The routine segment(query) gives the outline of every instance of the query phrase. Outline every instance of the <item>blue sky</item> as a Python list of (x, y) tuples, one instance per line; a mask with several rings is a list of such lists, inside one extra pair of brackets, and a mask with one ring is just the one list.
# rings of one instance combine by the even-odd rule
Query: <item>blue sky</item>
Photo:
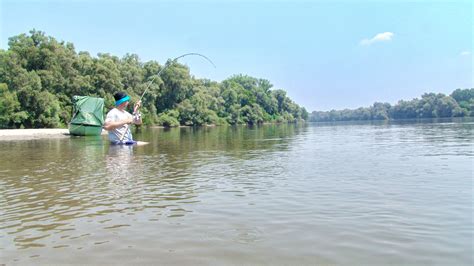
[(186, 57), (179, 61), (189, 66), (193, 75), (217, 81), (221, 81), (235, 74), (246, 74), (254, 77), (268, 79), (277, 89), (284, 89), (293, 100), (310, 111), (350, 108), (370, 105), (377, 101), (394, 104), (401, 99), (409, 100), (427, 92), (451, 93), (455, 88), (473, 88), (473, 4), (469, 1), (310, 1), (212, 1), (208, 0), (168, 1), (100, 1), (79, 0), (73, 1), (42, 1), (0, 0), (0, 49), (7, 49), (9, 37), (35, 29), (43, 31), (61, 41), (72, 42), (78, 51), (87, 51), (95, 57), (100, 51), (121, 57), (127, 53), (135, 53), (144, 61), (155, 60), (162, 63), (169, 59), (191, 51), (201, 53), (212, 59), (217, 68), (213, 67), (201, 58)]

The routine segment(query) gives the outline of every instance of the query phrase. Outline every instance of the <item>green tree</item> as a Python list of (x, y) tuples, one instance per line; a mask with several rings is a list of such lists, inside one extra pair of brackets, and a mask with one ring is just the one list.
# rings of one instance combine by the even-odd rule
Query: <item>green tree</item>
[(389, 118), (390, 110), (391, 106), (389, 103), (385, 103), (375, 102), (371, 108), (371, 111), (370, 109), (372, 119), (377, 120), (388, 120)]
[(28, 118), (24, 122), (25, 127), (29, 128), (50, 127), (56, 127), (61, 126), (59, 115), (60, 109), (60, 105), (58, 99), (52, 94), (46, 91), (26, 90), (20, 90), (18, 93), (18, 97), (20, 101), (23, 110), (27, 110)]
[(243, 106), (240, 110), (240, 112), (243, 122), (251, 125), (255, 124), (259, 124), (263, 122), (264, 120), (263, 113), (263, 109), (257, 104), (251, 104), (253, 105), (249, 105)]
[(391, 116), (395, 119), (403, 119), (416, 118), (418, 117), (417, 112), (417, 108), (419, 100), (417, 99), (413, 99), (415, 100), (409, 101), (400, 100), (397, 105), (394, 106), (391, 110)]
[(15, 92), (10, 92), (8, 89), (7, 84), (3, 83), (0, 83), (0, 128), (8, 128), (20, 126), (26, 120), (28, 116), (25, 111), (21, 111), (19, 102), (17, 96)]
[(176, 127), (180, 125), (179, 120), (178, 122), (179, 112), (175, 110), (170, 110), (160, 114), (157, 120), (158, 124), (167, 127)]
[(462, 114), (459, 114), (459, 110), (457, 113), (456, 111), (456, 116), (474, 116), (474, 88), (470, 88), (472, 89), (457, 89), (450, 95), (458, 104), (461, 109)]
[(189, 72), (189, 68), (176, 62), (168, 61), (169, 66), (162, 72), (161, 77), (164, 83), (160, 87), (159, 96), (156, 101), (156, 105), (157, 109), (165, 111), (174, 108), (176, 104), (177, 104), (190, 96), (192, 88), (192, 82), (191, 77)]
[[(126, 91), (134, 99), (138, 99), (144, 92), (142, 112), (145, 123), (150, 124), (157, 123), (174, 127), (179, 122), (186, 125), (258, 123), (266, 121), (295, 121), (309, 117), (307, 111), (296, 104), (287, 96), (285, 90), (272, 90), (273, 85), (267, 79), (260, 79), (241, 74), (232, 76), (221, 83), (204, 79), (197, 79), (191, 76), (189, 68), (175, 61), (169, 61), (162, 67), (157, 61), (141, 62), (137, 54), (127, 54), (121, 58), (105, 53), (99, 53), (95, 58), (87, 52), (76, 52), (73, 44), (59, 41), (43, 32), (34, 29), (26, 34), (22, 34), (9, 38), (9, 50), (0, 50), (0, 83), (4, 84), (1, 89), (2, 96), (0, 110), (0, 127), (46, 127), (65, 126), (71, 119), (72, 104), (71, 100), (74, 95), (87, 95), (105, 98), (106, 109), (114, 107), (113, 94), (118, 91)], [(158, 76), (160, 70), (165, 70)]]
[[(120, 61), (118, 57), (100, 53), (97, 59), (94, 60), (94, 66), (92, 78), (92, 83), (95, 88), (96, 95), (100, 97), (106, 97), (106, 95), (113, 95), (115, 92), (124, 90), (121, 80), (120, 72), (119, 67)], [(109, 108), (113, 105), (113, 101), (105, 101)]]

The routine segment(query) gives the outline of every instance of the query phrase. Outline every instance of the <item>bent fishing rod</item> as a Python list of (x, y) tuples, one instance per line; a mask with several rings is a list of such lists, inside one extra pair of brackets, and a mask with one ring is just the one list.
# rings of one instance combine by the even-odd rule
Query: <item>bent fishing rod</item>
[(199, 56), (205, 59), (215, 67), (213, 68), (216, 68), (215, 64), (207, 57), (204, 55), (197, 53), (186, 53), (175, 58), (170, 61), (167, 61), (167, 62), (163, 68), (149, 81), (143, 93), (140, 98), (140, 102), (144, 96), (155, 79), (157, 77), (159, 77), (162, 72), (171, 65), (169, 62), (175, 62), (179, 59), (184, 57), (193, 55), (195, 56)]
[[(186, 53), (175, 58), (170, 61), (167, 61), (164, 66), (148, 83), (144, 91), (139, 100), (140, 103), (141, 101), (144, 96), (155, 79), (157, 77), (159, 77), (162, 72), (171, 65), (170, 62), (175, 62), (179, 59), (188, 56), (199, 56), (205, 59), (210, 63), (216, 68), (215, 64), (207, 57), (206, 56), (199, 53)], [(119, 140), (122, 142), (126, 133), (128, 129), (128, 124), (126, 124), (126, 129)], [(134, 119), (136, 114), (139, 114), (137, 112), (139, 108), (138, 106), (134, 106), (134, 112), (133, 110)]]

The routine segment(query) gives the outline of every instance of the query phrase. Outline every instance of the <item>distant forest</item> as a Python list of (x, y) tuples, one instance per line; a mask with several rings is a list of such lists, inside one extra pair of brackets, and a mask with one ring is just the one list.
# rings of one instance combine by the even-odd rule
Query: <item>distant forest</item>
[(441, 93), (426, 93), (421, 96), (421, 99), (416, 98), (410, 101), (400, 100), (396, 105), (392, 106), (388, 103), (375, 102), (372, 106), (366, 108), (362, 107), (353, 110), (349, 109), (325, 111), (315, 111), (310, 114), (309, 121), (316, 122), (346, 121), (361, 120), (382, 120), (436, 118), (459, 117), (474, 116), (474, 88), (469, 89), (457, 89), (448, 96)]
[(26, 128), (65, 127), (72, 117), (72, 96), (77, 95), (104, 97), (107, 110), (113, 108), (114, 104), (113, 94), (118, 91), (126, 91), (132, 98), (132, 103), (137, 100), (144, 91), (149, 81), (155, 78), (143, 99), (142, 116), (145, 124), (171, 126), (185, 125), (228, 124), (257, 124), (265, 122), (295, 122), (308, 119), (308, 112), (290, 99), (284, 90), (272, 89), (273, 85), (268, 80), (256, 78), (245, 75), (235, 75), (221, 82), (217, 82), (206, 79), (198, 79), (191, 75), (187, 66), (174, 61), (166, 61), (170, 66), (163, 71), (160, 76), (156, 77), (157, 73), (165, 66), (155, 61), (141, 62), (136, 54), (127, 54), (121, 58), (103, 52), (94, 57), (87, 52), (76, 52), (73, 43), (60, 42), (40, 31), (33, 30), (26, 34), (22, 34), (9, 38), (8, 50), (0, 50), (0, 128)]

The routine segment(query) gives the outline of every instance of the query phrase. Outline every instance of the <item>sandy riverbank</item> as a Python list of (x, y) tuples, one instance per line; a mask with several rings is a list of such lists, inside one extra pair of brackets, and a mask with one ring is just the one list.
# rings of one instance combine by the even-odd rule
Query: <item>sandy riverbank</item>
[(0, 130), (0, 141), (5, 140), (27, 140), (45, 138), (62, 138), (69, 137), (69, 129), (63, 129), (55, 128), (51, 129), (4, 129)]
[(0, 141), (7, 140), (26, 140), (46, 138), (65, 138), (70, 137), (68, 129), (56, 128), (48, 129), (4, 129), (0, 130)]

